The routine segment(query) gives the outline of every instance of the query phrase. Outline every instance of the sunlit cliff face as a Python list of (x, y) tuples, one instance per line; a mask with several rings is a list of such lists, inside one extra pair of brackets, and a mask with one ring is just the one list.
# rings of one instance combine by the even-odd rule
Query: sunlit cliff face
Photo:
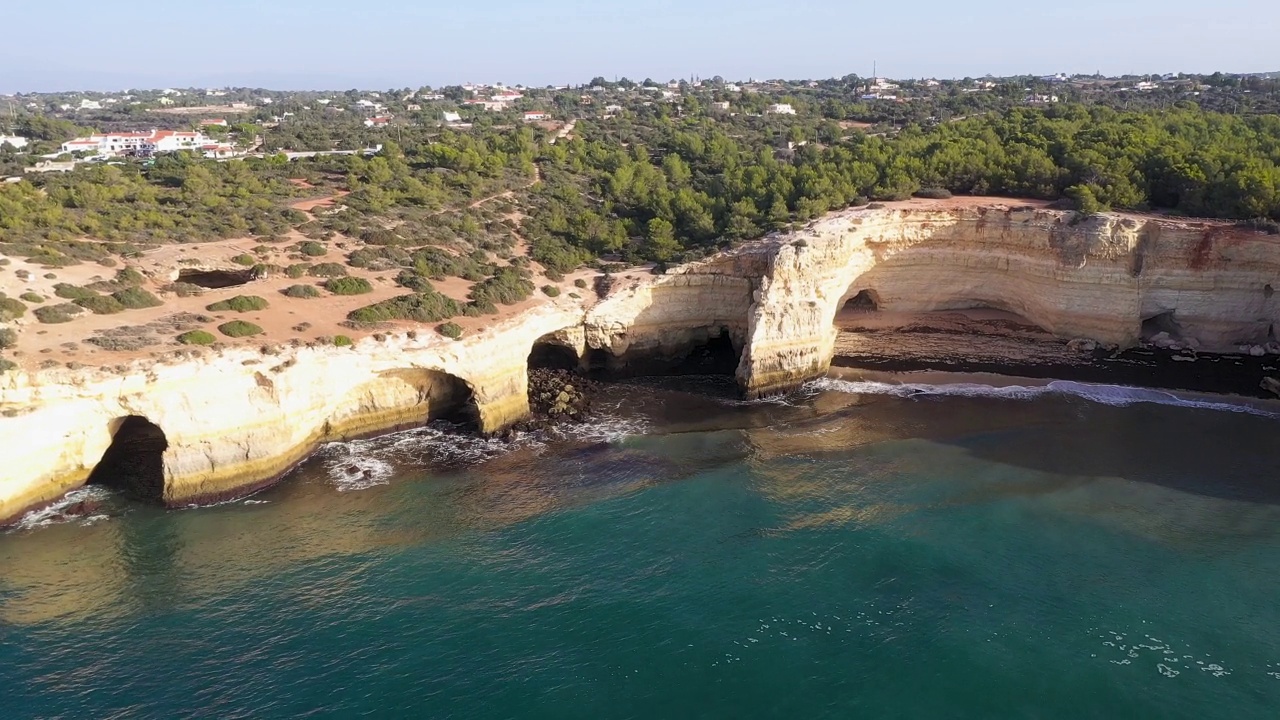
[[(270, 483), (325, 441), (424, 423), (431, 418), (462, 413), (482, 432), (496, 432), (526, 417), (529, 361), (626, 372), (669, 367), (697, 358), (724, 372), (736, 365), (737, 382), (748, 398), (788, 390), (828, 371), (836, 332), (833, 318), (849, 300), (880, 310), (908, 312), (983, 307), (1012, 311), (1064, 339), (1082, 337), (1127, 347), (1157, 327), (1208, 350), (1268, 341), (1279, 311), (1271, 288), (1280, 285), (1280, 239), (1214, 224), (1104, 215), (1074, 223), (1072, 213), (998, 207), (945, 210), (889, 208), (837, 212), (794, 234), (774, 236), (657, 276), (640, 270), (616, 278), (604, 298), (545, 300), (543, 304), (458, 341), (427, 333), (394, 332), (360, 341), (355, 348), (286, 348), (268, 358), (244, 347), (184, 360), (138, 361), (123, 373), (100, 369), (11, 372), (0, 378), (0, 433), (9, 451), (0, 472), (0, 520), (82, 485), (106, 457), (109, 467), (144, 467), (118, 451), (108, 452), (129, 417), (157, 430), (116, 443), (116, 448), (144, 448), (151, 454), (151, 472), (135, 473), (137, 493), (173, 506), (234, 496)], [(115, 474), (102, 470), (93, 481), (115, 483)]]

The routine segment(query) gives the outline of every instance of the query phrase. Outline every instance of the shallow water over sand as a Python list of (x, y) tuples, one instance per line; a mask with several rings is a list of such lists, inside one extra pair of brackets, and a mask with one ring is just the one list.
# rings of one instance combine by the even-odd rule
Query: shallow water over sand
[(1270, 717), (1280, 699), (1280, 482), (1275, 403), (1071, 384), (920, 375), (906, 388), (871, 375), (820, 382), (789, 398), (753, 405), (732, 400), (717, 381), (686, 379), (611, 385), (596, 404), (604, 419), (561, 434), (531, 434), (506, 444), (456, 436), (442, 426), (328, 447), (280, 485), (247, 500), (210, 508), (166, 512), (108, 497), (93, 518), (64, 519), (54, 510), (0, 537), (0, 714), (7, 718), (66, 716), (173, 717), (392, 714), (431, 717)]

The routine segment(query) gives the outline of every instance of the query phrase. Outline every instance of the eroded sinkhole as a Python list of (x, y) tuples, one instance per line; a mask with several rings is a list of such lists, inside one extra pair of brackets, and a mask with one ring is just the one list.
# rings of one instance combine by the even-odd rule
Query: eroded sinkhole
[(254, 273), (253, 269), (239, 270), (206, 270), (184, 269), (179, 272), (177, 281), (192, 284), (208, 289), (218, 289), (243, 285), (254, 279)]

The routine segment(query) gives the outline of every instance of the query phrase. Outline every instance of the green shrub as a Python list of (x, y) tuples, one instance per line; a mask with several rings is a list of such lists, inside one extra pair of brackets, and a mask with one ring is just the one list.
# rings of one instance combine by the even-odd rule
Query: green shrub
[(546, 268), (544, 275), (550, 280), (554, 282), (561, 282), (564, 278), (563, 273), (553, 268)]
[(392, 320), (413, 320), (421, 322), (434, 322), (450, 318), (459, 312), (458, 302), (433, 290), (427, 290), (416, 294), (402, 295), (351, 311), (347, 317), (354, 322), (380, 322)]
[(534, 292), (534, 285), (521, 271), (513, 267), (502, 267), (497, 270), (493, 276), (473, 286), (470, 293), (471, 299), (478, 303), (486, 301), (493, 304), (514, 304), (526, 299)]
[(320, 263), (310, 267), (307, 271), (309, 275), (316, 277), (334, 278), (347, 276), (348, 272), (345, 266), (339, 263), (330, 262), (328, 263)]
[(0, 374), (4, 373), (17, 368), (18, 366), (17, 364), (4, 358), (0, 358)]
[(218, 330), (223, 334), (229, 337), (236, 338), (257, 335), (265, 331), (259, 326), (252, 323), (240, 320), (234, 320), (218, 326)]
[(26, 292), (19, 296), (21, 300), (29, 303), (38, 304), (45, 302), (45, 298), (42, 296), (32, 292)]
[(249, 254), (241, 254), (231, 258), (231, 261), (242, 266), (254, 266), (257, 262), (257, 258)]
[(17, 334), (14, 330), (7, 328), (0, 328), (0, 349), (7, 349), (12, 347), (16, 344)]
[(203, 330), (193, 330), (177, 336), (177, 341), (182, 344), (187, 345), (197, 345), (204, 346), (211, 345), (218, 340), (213, 334)]
[(541, 288), (543, 293), (549, 297), (555, 297), (560, 296), (561, 292), (559, 288), (553, 285), (546, 285)]
[(134, 268), (130, 267), (125, 267), (117, 272), (115, 276), (115, 281), (121, 285), (130, 286), (134, 286), (142, 284), (145, 280), (143, 274)]
[(441, 334), (455, 340), (460, 339), (463, 333), (462, 327), (456, 323), (452, 322), (447, 322), (436, 327), (437, 331)]
[(919, 190), (914, 193), (915, 197), (927, 199), (948, 199), (952, 197), (952, 193), (948, 189), (937, 187), (926, 187)]
[(300, 245), (299, 250), (302, 254), (311, 257), (318, 257), (327, 254), (327, 250), (324, 245), (314, 241), (306, 241)]
[(0, 322), (6, 322), (23, 316), (27, 309), (25, 304), (19, 300), (0, 296)]
[(582, 288), (586, 288), (587, 284), (586, 280), (582, 278), (577, 278), (574, 282), (575, 287)]
[(174, 293), (179, 297), (188, 297), (201, 295), (204, 291), (203, 287), (191, 283), (183, 282), (175, 282), (163, 288), (166, 291)]
[(353, 341), (350, 337), (343, 335), (336, 335), (333, 339), (333, 345), (340, 347), (348, 347), (354, 345)]
[(307, 274), (311, 266), (306, 263), (297, 263), (287, 267), (285, 271), (288, 277), (294, 279), (300, 278)]
[(84, 312), (83, 308), (71, 303), (62, 303), (57, 305), (39, 307), (34, 309), (33, 313), (39, 322), (47, 324), (56, 324), (68, 322), (72, 320), (74, 316)]
[(371, 293), (374, 290), (371, 284), (367, 279), (356, 277), (341, 277), (327, 280), (324, 284), (325, 289), (336, 295), (355, 295)]
[(117, 301), (124, 307), (130, 309), (138, 309), (162, 306), (163, 302), (152, 294), (146, 290), (138, 287), (132, 287), (112, 293), (111, 297)]
[(258, 296), (249, 296), (239, 295), (232, 298), (214, 303), (206, 306), (206, 310), (213, 312), (224, 311), (247, 312), (263, 310), (269, 307), (267, 300)]
[(125, 306), (112, 296), (107, 296), (95, 295), (78, 299), (72, 302), (88, 310), (95, 314), (115, 314), (125, 311)]
[(89, 289), (72, 285), (65, 283), (59, 283), (54, 286), (55, 295), (61, 298), (72, 300), (82, 299), (96, 296), (97, 293)]
[(305, 299), (311, 299), (320, 297), (320, 292), (315, 286), (298, 284), (289, 287), (281, 291), (285, 295), (292, 298)]

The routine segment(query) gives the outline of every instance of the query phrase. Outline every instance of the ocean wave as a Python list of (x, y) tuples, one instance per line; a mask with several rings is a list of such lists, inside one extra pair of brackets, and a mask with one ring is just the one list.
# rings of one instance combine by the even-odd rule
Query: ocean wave
[(908, 383), (895, 384), (871, 381), (849, 381), (832, 378), (824, 378), (807, 383), (806, 388), (855, 394), (887, 395), (905, 398), (936, 396), (981, 397), (1011, 400), (1031, 400), (1051, 395), (1073, 396), (1095, 403), (1120, 407), (1143, 403), (1225, 412), (1242, 413), (1269, 418), (1280, 418), (1280, 413), (1272, 412), (1241, 402), (1209, 401), (1181, 395), (1170, 391), (1124, 386), (1082, 383), (1071, 381), (1054, 381), (1042, 386), (996, 386), (973, 383), (936, 384)]
[(79, 503), (86, 502), (102, 503), (112, 494), (108, 489), (98, 486), (87, 486), (72, 491), (48, 506), (27, 513), (14, 524), (14, 530), (30, 530), (68, 522), (77, 522), (86, 526), (109, 517), (103, 514), (84, 515), (80, 514), (67, 514), (68, 510)]
[(626, 418), (609, 414), (600, 414), (583, 423), (561, 423), (544, 430), (516, 433), (504, 438), (483, 437), (442, 422), (373, 438), (325, 444), (319, 456), (332, 484), (340, 491), (361, 490), (389, 483), (398, 466), (419, 464), (426, 462), (443, 465), (472, 465), (518, 450), (543, 451), (549, 443), (566, 441), (615, 443), (647, 431), (649, 426), (643, 418)]

